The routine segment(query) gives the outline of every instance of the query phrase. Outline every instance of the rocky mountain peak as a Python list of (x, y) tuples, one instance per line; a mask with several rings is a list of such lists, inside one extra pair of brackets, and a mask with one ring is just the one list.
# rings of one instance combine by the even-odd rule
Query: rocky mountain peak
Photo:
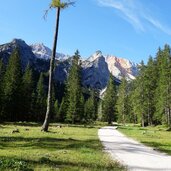
[[(138, 65), (126, 59), (110, 55), (103, 55), (101, 51), (97, 50), (93, 55), (91, 55), (88, 59), (82, 60), (82, 85), (88, 87), (95, 88), (101, 90), (105, 88), (107, 84), (109, 77), (110, 72), (115, 78), (116, 83), (120, 84), (120, 79), (124, 76), (129, 80), (135, 79), (138, 73)], [(33, 64), (32, 66), (39, 72), (47, 72), (49, 68), (49, 60), (52, 52), (50, 48), (46, 47), (43, 43), (37, 43), (30, 46), (26, 44), (23, 40), (19, 39), (15, 39), (11, 42), (6, 44), (0, 45), (0, 57), (3, 58), (4, 62), (7, 63), (11, 53), (17, 46), (20, 52), (22, 65), (23, 69), (25, 68), (28, 63)], [(70, 67), (71, 67), (72, 59), (67, 55), (57, 53), (55, 58), (59, 61), (55, 68), (55, 80), (57, 81), (64, 82), (67, 78)]]
[(16, 38), (12, 40), (11, 44), (14, 45), (24, 46), (28, 46), (25, 41), (21, 39), (16, 39)]
[(97, 51), (91, 56), (87, 59), (87, 61), (92, 62), (97, 59), (101, 57), (103, 57), (102, 52), (99, 50)]
[(43, 43), (36, 43), (29, 46), (32, 48), (32, 52), (37, 56), (35, 57), (46, 60), (50, 59), (51, 55), (52, 52), (50, 48), (46, 47)]
[[(47, 60), (51, 58), (52, 50), (46, 46), (42, 43), (36, 43), (29, 46), (32, 48), (32, 52), (34, 53), (37, 58)], [(61, 61), (65, 60), (69, 58), (69, 55), (65, 55), (61, 53), (56, 53), (56, 59), (57, 59)]]
[(20, 39), (13, 39), (11, 42), (6, 44), (0, 45), (0, 55), (3, 59), (5, 63), (7, 63), (11, 54), (14, 50), (14, 49), (18, 48), (19, 52), (21, 56), (22, 69), (23, 68), (25, 68), (28, 63), (32, 64), (34, 62), (35, 58), (34, 54), (33, 54), (31, 49), (30, 46), (27, 45), (24, 40)]
[(124, 76), (129, 80), (135, 79), (135, 77), (136, 77), (138, 73), (137, 64), (132, 62), (128, 60), (123, 58), (119, 58), (115, 56), (107, 55), (106, 58), (106, 63), (107, 61), (109, 71), (114, 75), (115, 75), (116, 78), (120, 79)]

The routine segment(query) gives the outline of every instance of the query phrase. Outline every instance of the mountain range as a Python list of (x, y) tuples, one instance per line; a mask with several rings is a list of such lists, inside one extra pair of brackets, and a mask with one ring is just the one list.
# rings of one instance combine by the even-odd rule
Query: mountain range
[[(101, 51), (97, 51), (87, 59), (81, 59), (82, 75), (82, 84), (83, 86), (97, 89), (101, 90), (105, 88), (107, 84), (109, 78), (110, 72), (114, 76), (115, 80), (118, 84), (123, 76), (130, 80), (135, 79), (138, 73), (138, 64), (135, 63), (123, 58), (119, 58), (115, 56), (109, 55), (103, 55)], [(0, 58), (2, 58), (5, 64), (7, 63), (10, 55), (15, 48), (18, 48), (20, 53), (21, 57), (22, 68), (24, 69), (28, 63), (36, 70), (40, 72), (47, 72), (49, 67), (49, 63), (52, 51), (42, 43), (38, 43), (30, 45), (26, 44), (24, 40), (19, 39), (15, 39), (8, 43), (0, 45)], [(54, 75), (56, 81), (64, 82), (68, 76), (68, 72), (72, 63), (72, 56), (60, 53), (56, 53), (56, 59)]]

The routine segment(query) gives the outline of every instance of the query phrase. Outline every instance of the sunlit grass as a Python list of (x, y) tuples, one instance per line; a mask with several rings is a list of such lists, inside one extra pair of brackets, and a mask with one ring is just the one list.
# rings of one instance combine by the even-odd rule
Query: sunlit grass
[(149, 146), (154, 147), (154, 150), (159, 150), (171, 155), (171, 132), (167, 131), (166, 132), (167, 128), (165, 126), (147, 127), (143, 128), (138, 125), (134, 125), (132, 124), (125, 126), (120, 126), (119, 129), (120, 131), (128, 136), (133, 138)]
[[(72, 126), (64, 125), (60, 128), (55, 125), (56, 124), (51, 125), (48, 133), (42, 132), (40, 130), (40, 125), (32, 124), (25, 123), (24, 126), (22, 123), (12, 124), (9, 123), (0, 125), (0, 160), (9, 161), (13, 158), (16, 162), (21, 161), (27, 163), (28, 167), (34, 170), (58, 170), (67, 171), (78, 170), (78, 171), (82, 170), (86, 171), (113, 170), (119, 171), (120, 170), (124, 170), (117, 162), (113, 162), (107, 154), (102, 151), (102, 146), (98, 139), (97, 133), (98, 129), (97, 127)], [(19, 133), (12, 133), (12, 129), (13, 130), (17, 128), (19, 131)]]

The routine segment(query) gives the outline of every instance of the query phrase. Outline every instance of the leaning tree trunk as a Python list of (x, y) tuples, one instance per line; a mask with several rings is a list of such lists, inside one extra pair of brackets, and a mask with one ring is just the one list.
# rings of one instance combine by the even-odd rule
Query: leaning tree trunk
[(42, 126), (42, 129), (41, 130), (46, 132), (48, 131), (50, 116), (52, 108), (52, 83), (53, 77), (54, 65), (56, 53), (57, 42), (58, 36), (59, 25), (60, 11), (60, 7), (58, 7), (56, 17), (56, 27), (54, 36), (54, 40), (52, 54), (50, 63), (49, 76), (49, 82), (48, 91), (47, 106), (46, 114), (44, 122)]

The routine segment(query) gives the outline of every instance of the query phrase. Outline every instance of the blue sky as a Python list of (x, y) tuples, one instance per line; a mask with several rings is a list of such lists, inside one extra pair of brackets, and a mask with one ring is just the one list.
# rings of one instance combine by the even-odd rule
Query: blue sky
[[(57, 50), (59, 52), (72, 55), (78, 48), (82, 57), (88, 57), (97, 50), (101, 50), (105, 54), (110, 54), (129, 59), (135, 62), (139, 62), (142, 60), (147, 61), (150, 54), (154, 57), (159, 46), (163, 47), (166, 43), (171, 45), (171, 0), (75, 0), (76, 2), (75, 6), (64, 10), (61, 14), (60, 23), (59, 38)], [(25, 40), (29, 44), (40, 42), (51, 48), (52, 46), (55, 21), (55, 10), (49, 11), (46, 21), (43, 18), (44, 12), (48, 7), (50, 0), (6, 0), (1, 2), (0, 9), (0, 44), (9, 42), (14, 38), (20, 38)]]

